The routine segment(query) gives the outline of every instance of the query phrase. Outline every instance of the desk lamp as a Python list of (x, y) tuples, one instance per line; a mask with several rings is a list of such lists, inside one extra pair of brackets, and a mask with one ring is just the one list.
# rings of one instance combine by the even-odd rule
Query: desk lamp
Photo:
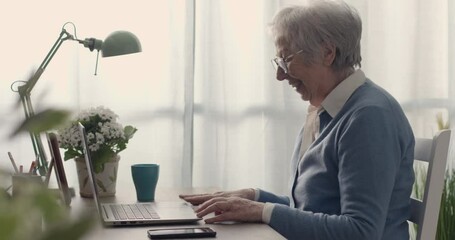
[[(75, 24), (68, 22), (63, 25), (60, 35), (33, 76), (23, 85), (18, 87), (17, 93), (19, 93), (21, 102), (23, 106), (26, 118), (27, 119), (34, 115), (34, 111), (32, 105), (30, 95), (33, 88), (51, 60), (63, 42), (67, 40), (77, 41), (78, 42), (91, 51), (96, 50), (98, 51), (97, 58), (97, 63), (100, 50), (103, 57), (109, 57), (141, 52), (141, 45), (138, 38), (133, 34), (127, 31), (116, 31), (110, 34), (104, 41), (93, 38), (85, 38), (83, 41), (77, 38)], [(37, 163), (41, 176), (47, 173), (47, 160), (39, 133), (30, 133), (30, 134), (35, 154), (39, 160)], [(64, 27), (68, 24), (73, 25), (74, 31), (74, 35), (70, 34)]]

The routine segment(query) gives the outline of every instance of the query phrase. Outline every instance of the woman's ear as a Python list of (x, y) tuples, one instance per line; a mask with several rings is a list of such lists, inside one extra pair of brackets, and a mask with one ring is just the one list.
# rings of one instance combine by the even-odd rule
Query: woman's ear
[(323, 47), (323, 64), (326, 66), (331, 66), (334, 61), (336, 54), (336, 49), (335, 45), (331, 44), (324, 44)]

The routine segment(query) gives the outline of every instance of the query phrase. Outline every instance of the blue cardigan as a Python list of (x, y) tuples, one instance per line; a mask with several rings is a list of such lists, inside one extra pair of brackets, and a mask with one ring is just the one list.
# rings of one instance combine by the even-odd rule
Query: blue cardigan
[(319, 136), (304, 155), (302, 161), (298, 162), (298, 155), (303, 129), (297, 140), (293, 158), (295, 174), (292, 179), (291, 196), (278, 196), (260, 189), (258, 201), (275, 203), (269, 224), (274, 229), (288, 239), (300, 239), (377, 240), (409, 240), (407, 220), (410, 214), (410, 196), (414, 179), (413, 165), (414, 137), (409, 123), (400, 106), (391, 95), (367, 79), (365, 83), (355, 90), (336, 116), (331, 117), (327, 112), (322, 112), (320, 116), (321, 131)]

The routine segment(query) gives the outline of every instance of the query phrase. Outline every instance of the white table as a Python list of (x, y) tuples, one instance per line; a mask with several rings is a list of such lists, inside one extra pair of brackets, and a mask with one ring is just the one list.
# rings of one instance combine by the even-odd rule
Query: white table
[[(218, 233), (216, 239), (226, 239), (273, 240), (286, 239), (266, 224), (254, 223), (240, 223), (218, 224), (205, 224), (202, 220), (194, 224), (177, 225), (143, 226), (126, 227), (108, 228), (104, 228), (100, 225), (94, 228), (84, 239), (91, 240), (95, 240), (103, 239), (110, 240), (125, 239), (127, 240), (148, 239), (147, 233), (147, 229), (186, 226), (192, 226), (193, 227), (205, 225), (215, 230)], [(172, 201), (179, 200), (178, 194), (183, 193), (197, 193), (212, 192), (216, 189), (163, 189), (157, 188), (156, 201)], [(134, 186), (126, 186), (120, 187), (121, 185), (117, 187), (116, 197), (107, 198), (103, 198), (101, 202), (122, 202), (129, 203), (136, 202), (136, 198)], [(84, 210), (91, 209), (96, 210), (93, 199), (80, 198), (76, 185), (76, 197), (72, 199), (71, 208), (72, 214), (76, 215)]]

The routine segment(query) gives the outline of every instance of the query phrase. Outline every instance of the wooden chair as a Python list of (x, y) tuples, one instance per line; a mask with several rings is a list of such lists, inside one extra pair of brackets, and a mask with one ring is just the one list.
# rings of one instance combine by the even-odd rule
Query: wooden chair
[(443, 130), (436, 134), (433, 139), (416, 138), (415, 151), (414, 159), (416, 160), (428, 162), (428, 168), (424, 191), (423, 200), (421, 201), (411, 197), (411, 218), (408, 220), (418, 225), (417, 235), (416, 240), (431, 240), (435, 239), (437, 229), (441, 198), (444, 186), (444, 181), (451, 131), (452, 130)]

